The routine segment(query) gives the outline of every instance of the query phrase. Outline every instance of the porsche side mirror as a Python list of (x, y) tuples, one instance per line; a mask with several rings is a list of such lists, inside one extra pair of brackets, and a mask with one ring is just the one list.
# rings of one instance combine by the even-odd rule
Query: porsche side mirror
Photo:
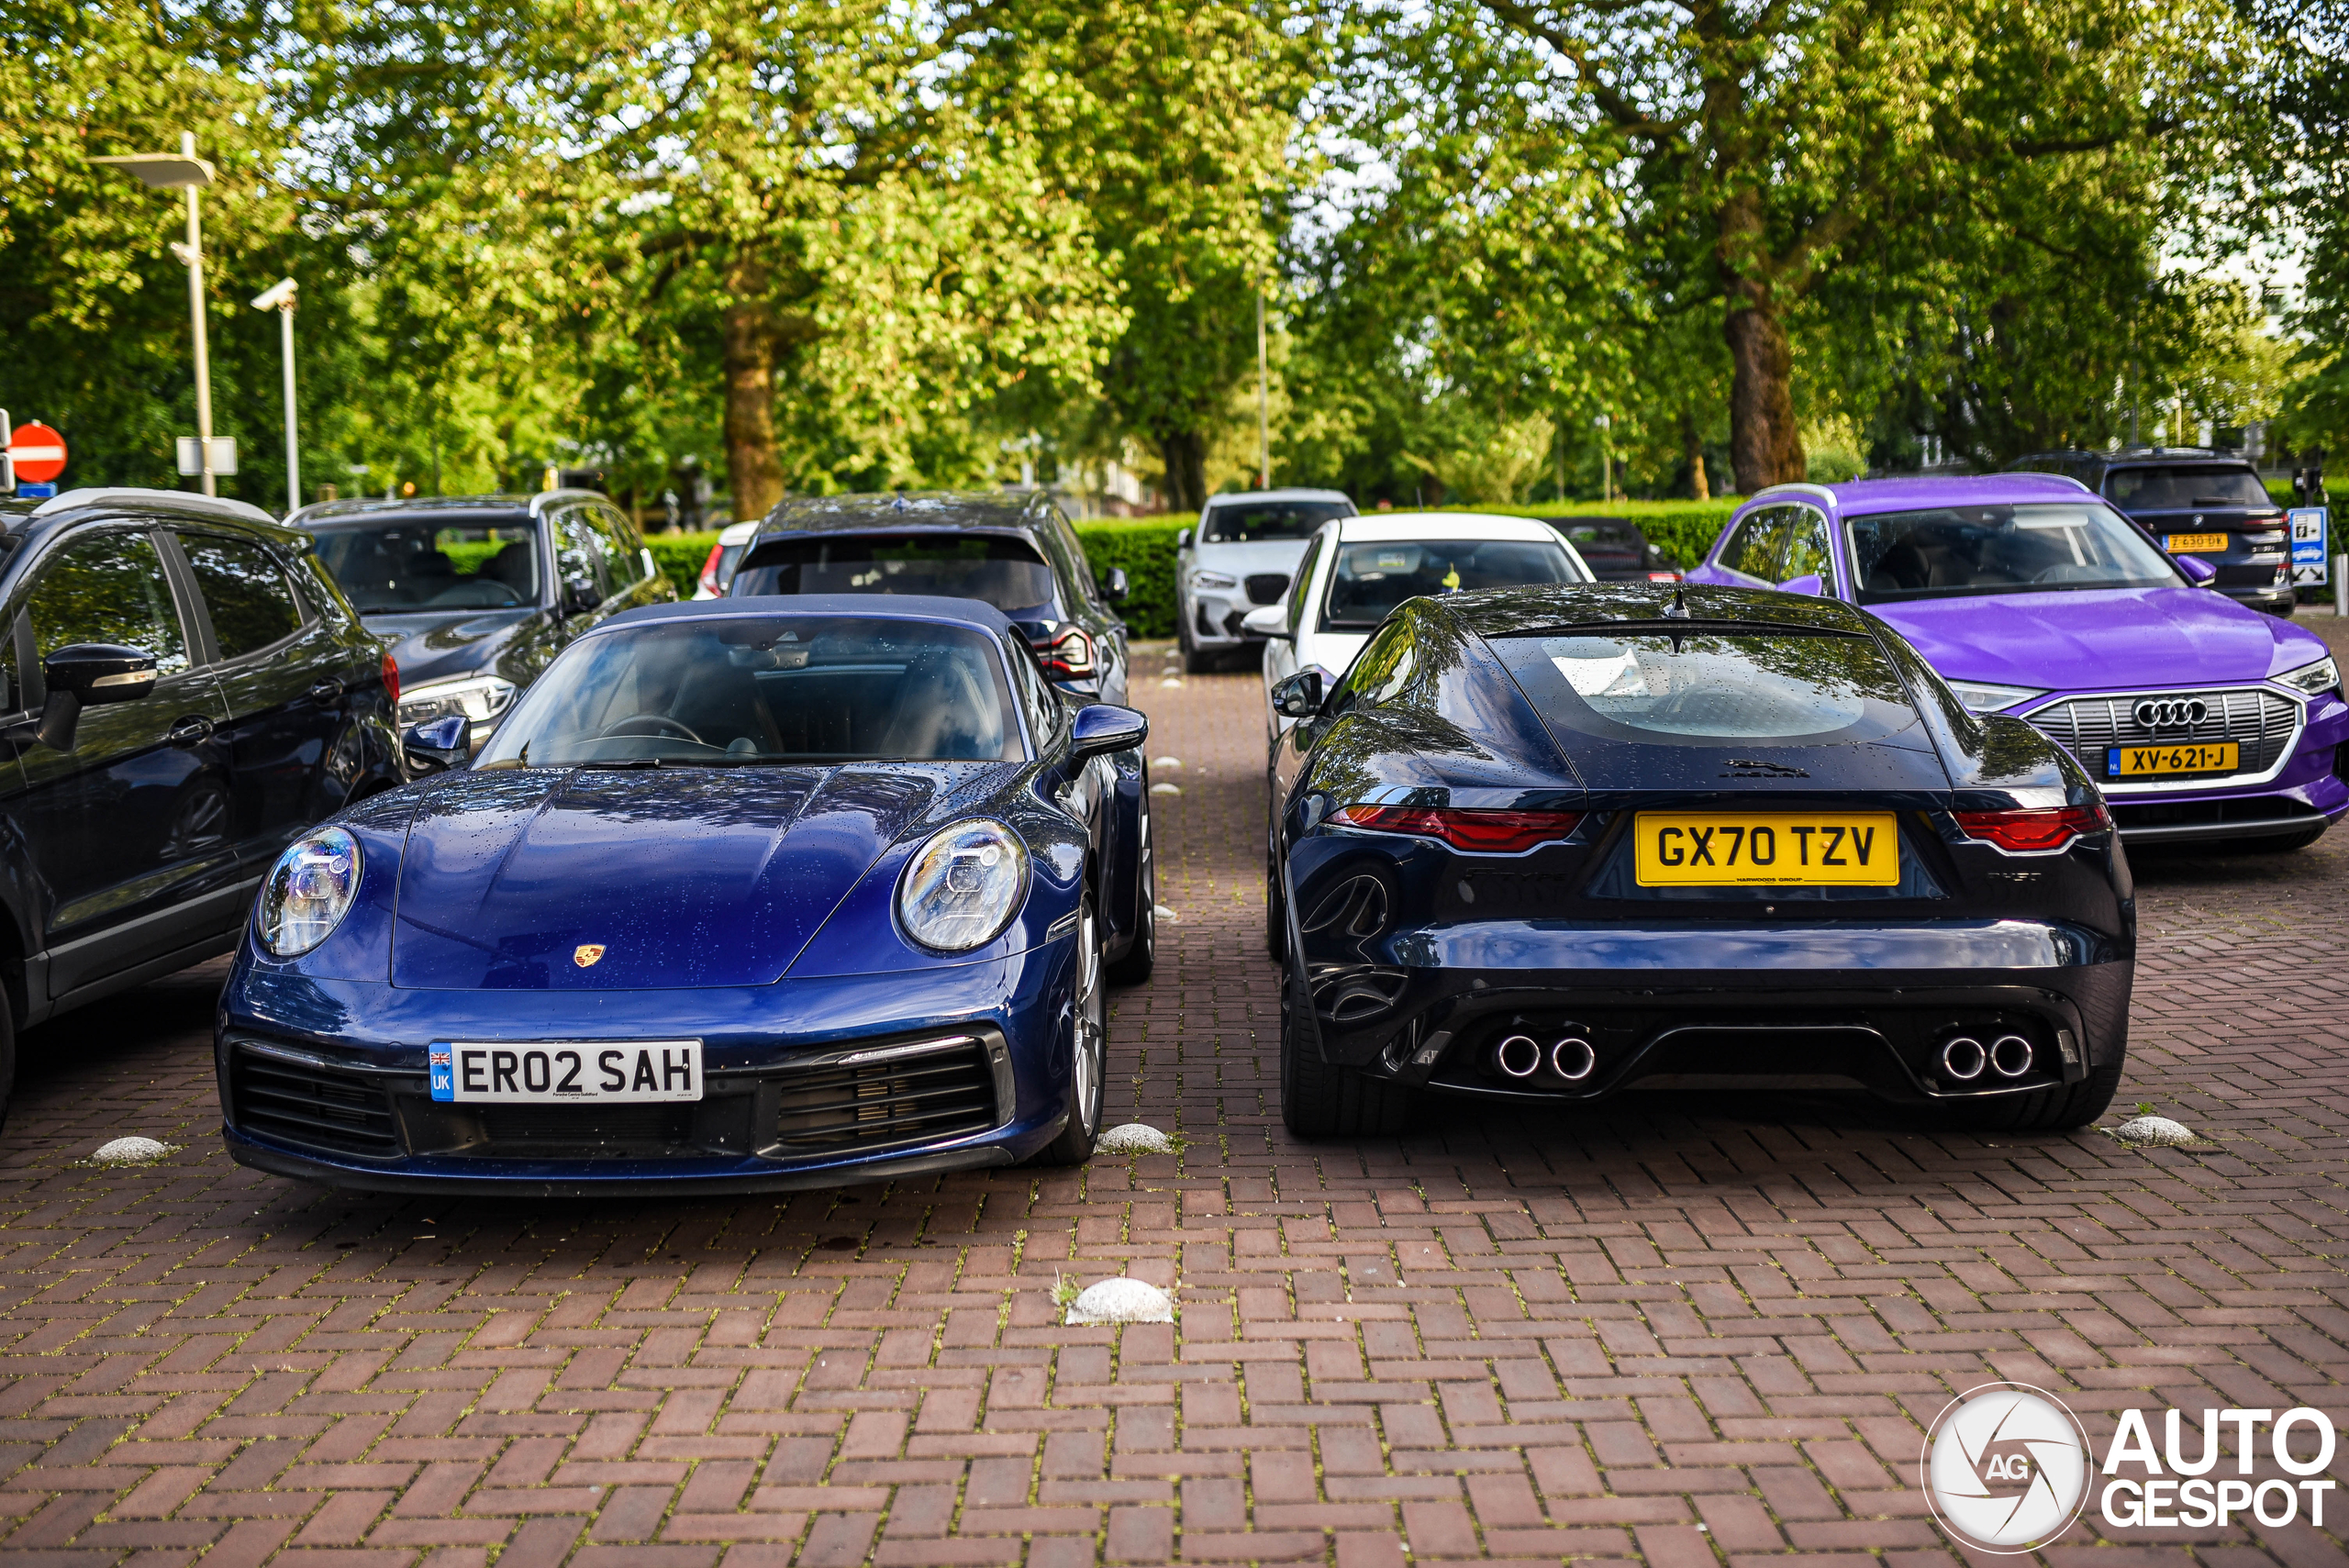
[(1138, 748), (1145, 742), (1149, 729), (1148, 717), (1134, 709), (1106, 704), (1092, 704), (1079, 709), (1072, 723), (1072, 759), (1076, 760)]
[(74, 749), (79, 717), (83, 707), (139, 699), (151, 692), (157, 677), (156, 658), (141, 650), (119, 645), (80, 643), (57, 648), (41, 664), (48, 693), (41, 716), (27, 738), (68, 753)]
[(1777, 584), (1780, 591), (1809, 595), (1819, 595), (1824, 593), (1825, 585), (1822, 574), (1813, 573), (1801, 575)]
[(1256, 607), (1243, 617), (1241, 628), (1243, 637), (1250, 639), (1294, 641), (1294, 633), (1288, 625), (1286, 606), (1281, 602)]
[(567, 579), (563, 585), (562, 606), (566, 615), (590, 612), (599, 606), (601, 600), (591, 580), (584, 577)]
[(1178, 551), (1189, 548), (1192, 538), (1192, 530), (1186, 527), (1178, 530), (1175, 539), (1175, 547)]
[(2193, 586), (2209, 587), (2218, 576), (2218, 569), (2206, 561), (2193, 555), (2180, 555), (2173, 558), (2176, 565)]
[(452, 715), (408, 727), (402, 736), (402, 746), (413, 777), (461, 768), (470, 762), (472, 751), (472, 720), (464, 715)]
[(1103, 584), (1105, 596), (1111, 605), (1121, 605), (1128, 596), (1130, 590), (1128, 575), (1122, 567), (1113, 567), (1108, 570)]
[(1308, 669), (1278, 681), (1272, 689), (1271, 697), (1275, 711), (1285, 717), (1302, 718), (1316, 716), (1323, 706), (1325, 692), (1323, 678), (1319, 669)]

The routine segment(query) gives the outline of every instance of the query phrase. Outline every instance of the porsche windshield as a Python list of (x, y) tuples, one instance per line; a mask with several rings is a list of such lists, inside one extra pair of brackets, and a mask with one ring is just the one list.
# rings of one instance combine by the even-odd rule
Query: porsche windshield
[(1057, 619), (1053, 575), (1049, 566), (1024, 539), (998, 535), (862, 536), (821, 534), (756, 540), (727, 591), (730, 598), (766, 595), (897, 594), (977, 599), (991, 605), (1013, 619)]
[(869, 617), (778, 617), (655, 621), (584, 638), (553, 662), (499, 728), (476, 766), (707, 766), (869, 761), (1011, 761), (1025, 755), (996, 646), (978, 630), (936, 623)]
[(2107, 506), (2093, 502), (1947, 507), (1857, 517), (1845, 522), (1862, 606), (1951, 596), (2040, 591), (2176, 586), (2182, 580), (2160, 548)]
[(539, 604), (540, 581), (535, 525), (526, 518), (497, 524), (410, 517), (395, 522), (317, 525), (316, 551), (358, 610), (369, 614), (511, 608)]

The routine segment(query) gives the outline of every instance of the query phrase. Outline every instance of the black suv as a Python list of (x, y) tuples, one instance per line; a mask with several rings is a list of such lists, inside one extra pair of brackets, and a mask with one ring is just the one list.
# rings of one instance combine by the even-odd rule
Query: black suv
[(15, 1029), (232, 948), (261, 880), (290, 839), (349, 802), (400, 783), (405, 775), (393, 721), (390, 660), (312, 554), (310, 539), (243, 503), (165, 491), (83, 488), (40, 502), (0, 500), (0, 1108), (13, 1074)]
[(556, 489), (537, 495), (329, 502), (302, 509), (287, 520), (316, 537), (317, 552), (372, 630), (390, 641), (401, 684), (398, 720), (402, 728), (460, 716), (469, 718), (473, 747), (485, 742), (515, 697), (574, 637), (614, 613), (677, 596), (627, 517), (600, 492)]
[(2110, 451), (2066, 450), (2027, 455), (2008, 464), (2008, 472), (2039, 472), (2070, 476), (2110, 502), (2143, 526), (2174, 555), (2198, 555), (2217, 570), (2214, 589), (2254, 608), (2287, 617), (2295, 608), (2288, 519), (2267, 492), (2254, 464), (2243, 458), (2199, 448), (2131, 448)]

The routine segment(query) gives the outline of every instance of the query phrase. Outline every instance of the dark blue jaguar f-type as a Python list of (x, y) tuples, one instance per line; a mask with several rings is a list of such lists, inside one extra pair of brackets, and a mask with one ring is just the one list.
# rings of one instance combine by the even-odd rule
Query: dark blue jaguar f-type
[(1108, 973), (1147, 968), (1146, 803), (1121, 806), (1108, 759), (1145, 740), (1142, 715), (1061, 695), (1003, 616), (975, 601), (860, 596), (716, 601), (627, 612), (580, 639), (526, 692), (473, 764), (462, 717), (410, 731), (411, 757), (449, 771), (350, 810), (294, 843), (266, 880), (218, 1011), (217, 1061), (228, 1151), (243, 1164), (337, 1184), (390, 1190), (508, 1190), (547, 1195), (818, 1185), (1090, 1154), (1101, 1118)]
[(2122, 850), (2095, 784), (2063, 750), (2021, 720), (1974, 716), (1896, 631), (1833, 600), (1764, 591), (1622, 584), (1525, 589), (1410, 601), (1392, 615), (1330, 694), (1312, 672), (1275, 687), (1275, 704), (1299, 718), (1275, 754), (1268, 941), (1287, 968), (1281, 1043), (1283, 1110), (1290, 1128), (1309, 1136), (1391, 1130), (1427, 1090), (1523, 1106), (1596, 1100), (1632, 1085), (1865, 1087), (1974, 1124), (2076, 1128), (2105, 1110), (2122, 1073), (2135, 940), (2132, 887)]

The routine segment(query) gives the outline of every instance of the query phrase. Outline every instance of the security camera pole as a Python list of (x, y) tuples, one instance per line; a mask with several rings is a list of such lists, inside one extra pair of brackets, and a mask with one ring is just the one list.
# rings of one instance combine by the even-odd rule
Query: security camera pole
[(263, 311), (274, 309), (280, 313), (282, 332), (288, 505), (288, 517), (302, 506), (297, 448), (297, 409), (294, 342), (294, 318), (297, 284), (289, 276), (250, 301), (252, 307)]
[(197, 191), (214, 181), (217, 170), (207, 161), (196, 157), (194, 133), (183, 132), (180, 155), (157, 153), (93, 158), (93, 162), (121, 167), (151, 189), (185, 189), (187, 241), (171, 245), (174, 254), (188, 269), (194, 341), (198, 439), (203, 491), (207, 495), (217, 495), (213, 462), (212, 426), (199, 211)]

